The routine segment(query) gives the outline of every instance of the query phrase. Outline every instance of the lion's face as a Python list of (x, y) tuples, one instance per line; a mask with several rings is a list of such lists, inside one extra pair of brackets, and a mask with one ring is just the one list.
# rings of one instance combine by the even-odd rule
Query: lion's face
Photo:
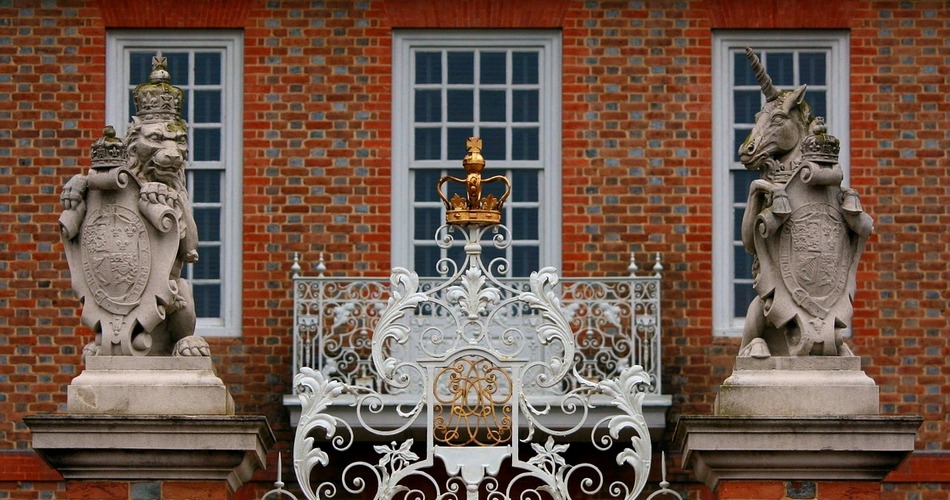
[(174, 122), (159, 122), (135, 124), (130, 130), (128, 140), (128, 146), (132, 168), (138, 175), (141, 180), (148, 182), (161, 182), (177, 188), (182, 188), (184, 180), (183, 172), (188, 153), (187, 132), (184, 126)]

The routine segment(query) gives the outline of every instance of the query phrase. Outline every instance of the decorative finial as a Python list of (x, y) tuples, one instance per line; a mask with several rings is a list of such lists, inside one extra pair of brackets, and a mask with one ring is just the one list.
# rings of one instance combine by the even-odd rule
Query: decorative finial
[(291, 268), (292, 278), (295, 278), (299, 276), (302, 270), (300, 265), (299, 258), (299, 254), (296, 252), (294, 252), (293, 263)]
[(635, 277), (637, 272), (639, 269), (635, 261), (635, 256), (633, 252), (631, 252), (629, 265), (627, 269), (631, 277)]
[[(467, 153), (462, 163), (467, 175), (465, 179), (447, 176), (440, 179), (437, 186), (438, 193), (446, 208), (446, 223), (459, 226), (472, 225), (484, 226), (497, 224), (501, 222), (501, 210), (511, 191), (510, 181), (505, 177), (500, 175), (482, 179), (481, 175), (486, 163), (481, 153), (482, 147), (482, 140), (477, 137), (470, 137), (466, 142)], [(482, 196), (483, 183), (500, 182), (504, 184), (506, 189), (503, 195), (496, 199), (494, 195)], [(451, 200), (447, 199), (442, 187), (448, 180), (465, 186), (465, 198), (455, 193)]]
[(152, 60), (152, 70), (149, 77), (149, 82), (138, 85), (133, 92), (137, 118), (143, 122), (153, 122), (173, 120), (181, 120), (181, 111), (183, 103), (183, 91), (179, 88), (170, 84), (171, 77), (167, 69), (167, 58), (160, 56), (154, 56)]
[(318, 263), (316, 267), (316, 271), (318, 272), (318, 276), (323, 277), (326, 270), (326, 267), (324, 259), (324, 253), (320, 251)]
[(661, 256), (659, 252), (657, 252), (655, 258), (655, 263), (652, 269), (654, 272), (655, 276), (659, 277), (664, 269), (661, 263)]
[(116, 136), (116, 131), (111, 125), (107, 125), (103, 131), (103, 135), (92, 144), (91, 149), (91, 154), (92, 168), (98, 170), (104, 170), (124, 166), (127, 164), (128, 152), (124, 141)]

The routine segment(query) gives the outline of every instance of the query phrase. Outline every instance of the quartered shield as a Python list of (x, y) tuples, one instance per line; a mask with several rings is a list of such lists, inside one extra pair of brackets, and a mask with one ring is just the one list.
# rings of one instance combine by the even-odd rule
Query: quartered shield
[(821, 203), (813, 203), (799, 207), (794, 211), (782, 230), (779, 248), (780, 267), (784, 283), (796, 304), (813, 316), (823, 318), (845, 292), (851, 260), (848, 229), (836, 207)]

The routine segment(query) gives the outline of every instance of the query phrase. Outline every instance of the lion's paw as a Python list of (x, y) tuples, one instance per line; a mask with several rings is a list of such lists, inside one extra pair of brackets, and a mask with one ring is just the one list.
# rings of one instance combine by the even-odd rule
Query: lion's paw
[(168, 185), (161, 182), (146, 182), (140, 189), (140, 197), (142, 201), (174, 207), (177, 194), (174, 189), (170, 188)]
[(100, 352), (100, 346), (95, 343), (97, 342), (93, 341), (87, 344), (83, 347), (82, 352), (81, 358), (83, 363), (87, 363), (88, 358), (92, 356), (97, 356)]
[(205, 357), (210, 356), (210, 346), (204, 338), (196, 335), (190, 335), (179, 340), (175, 345), (173, 351), (173, 356), (192, 357)]

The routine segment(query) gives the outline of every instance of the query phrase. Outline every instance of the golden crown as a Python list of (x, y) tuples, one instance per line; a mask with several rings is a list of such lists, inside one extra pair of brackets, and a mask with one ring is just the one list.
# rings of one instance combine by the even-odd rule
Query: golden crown
[(167, 70), (167, 58), (160, 56), (154, 56), (152, 60), (152, 69), (148, 82), (140, 84), (133, 91), (137, 117), (144, 122), (166, 121), (180, 119), (183, 102), (183, 90), (170, 84), (170, 75)]
[[(448, 176), (442, 177), (439, 181), (437, 187), (438, 193), (446, 209), (446, 223), (459, 226), (472, 225), (484, 226), (497, 224), (501, 223), (501, 210), (511, 191), (510, 181), (505, 176), (493, 176), (482, 180), (481, 174), (486, 163), (481, 153), (482, 147), (482, 140), (477, 137), (470, 137), (466, 142), (468, 153), (463, 160), (463, 166), (467, 174), (465, 179)], [(495, 182), (499, 182), (505, 185), (506, 191), (498, 198), (491, 194), (483, 197), (482, 192), (483, 185)], [(443, 190), (443, 185), (450, 181), (462, 185), (465, 189), (465, 197), (461, 196), (457, 193), (449, 200)]]
[(104, 128), (103, 135), (92, 144), (91, 149), (91, 160), (93, 169), (109, 169), (126, 165), (128, 157), (128, 151), (125, 142), (116, 136), (116, 130), (110, 125)]
[(828, 134), (822, 117), (817, 117), (812, 124), (810, 128), (810, 134), (803, 139), (802, 144), (802, 160), (815, 162), (833, 164), (838, 163), (838, 159), (840, 151), (840, 141), (835, 136)]

